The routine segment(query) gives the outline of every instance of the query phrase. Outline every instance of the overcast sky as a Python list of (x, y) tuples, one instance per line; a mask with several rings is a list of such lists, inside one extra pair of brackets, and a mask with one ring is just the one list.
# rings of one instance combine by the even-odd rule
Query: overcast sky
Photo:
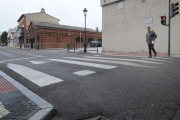
[(44, 8), (46, 13), (60, 19), (59, 25), (60, 24), (69, 25), (81, 27), (84, 27), (85, 22), (84, 21), (84, 16), (83, 12), (84, 8), (87, 8), (88, 12), (87, 17), (87, 27), (90, 28), (95, 29), (97, 25), (100, 31), (102, 28), (102, 9), (100, 5), (100, 0), (0, 0), (0, 29), (1, 33), (4, 31), (8, 31), (9, 28), (14, 28), (18, 25), (17, 21), (22, 14), (29, 13), (40, 12), (42, 7), (43, 8)]

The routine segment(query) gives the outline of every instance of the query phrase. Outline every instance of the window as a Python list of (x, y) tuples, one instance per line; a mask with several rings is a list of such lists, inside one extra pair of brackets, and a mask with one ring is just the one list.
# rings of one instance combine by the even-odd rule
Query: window
[(83, 43), (83, 39), (82, 37), (80, 42), (80, 37), (77, 37), (76, 39), (76, 43), (81, 43), (79, 42)]
[(27, 38), (26, 43), (28, 43), (28, 39)]

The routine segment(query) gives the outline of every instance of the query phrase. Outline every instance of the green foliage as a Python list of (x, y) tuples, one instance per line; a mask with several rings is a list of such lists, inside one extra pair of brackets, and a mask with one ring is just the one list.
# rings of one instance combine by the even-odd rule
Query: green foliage
[(2, 43), (6, 43), (7, 46), (7, 36), (8, 34), (5, 30), (1, 35), (1, 41)]

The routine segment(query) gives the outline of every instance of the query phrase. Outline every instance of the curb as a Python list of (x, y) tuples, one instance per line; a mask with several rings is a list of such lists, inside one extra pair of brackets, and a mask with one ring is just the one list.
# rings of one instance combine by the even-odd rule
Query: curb
[(3, 77), (9, 82), (13, 85), (21, 92), (31, 100), (38, 106), (42, 109), (40, 110), (27, 120), (49, 120), (51, 117), (52, 116), (54, 115), (54, 107), (49, 103), (40, 97), (36, 94), (34, 93), (26, 87), (15, 80), (0, 70), (0, 75)]

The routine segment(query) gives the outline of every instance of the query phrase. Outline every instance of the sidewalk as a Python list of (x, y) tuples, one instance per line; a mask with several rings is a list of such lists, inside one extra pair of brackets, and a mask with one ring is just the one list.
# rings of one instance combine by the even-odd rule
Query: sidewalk
[(0, 72), (0, 119), (3, 120), (11, 120), (9, 119), (18, 120), (43, 120), (48, 119), (52, 116), (53, 112), (53, 106), (48, 103), (38, 96), (22, 85), (7, 75), (1, 71)]
[[(108, 54), (120, 56), (128, 56), (141, 57), (147, 57), (150, 55), (147, 53), (142, 54), (140, 53), (108, 53)], [(168, 55), (167, 54), (157, 53), (157, 57), (168, 57)], [(172, 54), (170, 58), (173, 58), (180, 59), (180, 55), (174, 55)]]
[[(142, 53), (144, 54), (138, 53), (111, 53), (114, 55), (121, 55), (134, 56), (147, 56), (148, 58), (149, 54), (147, 53)], [(158, 58), (159, 57), (164, 57), (168, 55), (166, 54), (165, 54), (157, 53)], [(153, 54), (152, 53), (152, 55), (153, 55)]]

